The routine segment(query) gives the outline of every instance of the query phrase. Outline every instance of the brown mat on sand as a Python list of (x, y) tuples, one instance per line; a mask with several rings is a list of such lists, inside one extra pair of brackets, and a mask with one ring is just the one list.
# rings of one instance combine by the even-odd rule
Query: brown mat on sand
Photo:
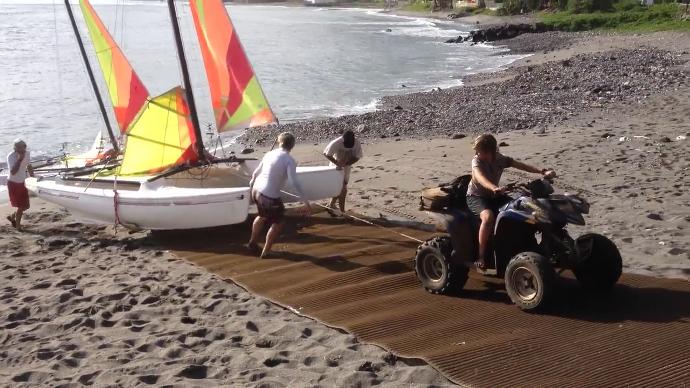
[[(510, 303), (500, 280), (485, 281), (473, 276), (460, 296), (438, 296), (425, 293), (412, 271), (412, 262), (417, 244), (375, 227), (322, 217), (313, 217), (287, 233), (286, 242), (278, 244), (277, 250), (288, 252), (279, 258), (262, 260), (251, 256), (244, 246), (248, 235), (249, 225), (198, 233), (175, 239), (195, 242), (175, 245), (177, 255), (280, 304), (290, 306), (303, 314), (353, 333), (362, 341), (379, 345), (401, 356), (425, 359), (454, 382), (480, 387), (565, 386), (688, 386), (690, 380), (690, 282), (625, 274), (612, 294), (601, 297), (583, 295), (573, 280), (564, 279), (556, 299), (559, 303), (540, 315), (523, 313)], [(397, 230), (425, 240), (428, 233), (398, 226)]]

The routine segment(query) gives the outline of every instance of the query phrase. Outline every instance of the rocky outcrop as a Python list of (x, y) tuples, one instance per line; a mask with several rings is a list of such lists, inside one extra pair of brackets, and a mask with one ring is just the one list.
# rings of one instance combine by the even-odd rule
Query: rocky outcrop
[(472, 31), (466, 37), (460, 36), (458, 38), (447, 40), (446, 43), (457, 43), (470, 42), (474, 43), (487, 42), (491, 42), (501, 40), (510, 39), (526, 33), (541, 33), (554, 30), (550, 27), (542, 23), (538, 23), (530, 24), (524, 23), (522, 24), (508, 24), (492, 26)]

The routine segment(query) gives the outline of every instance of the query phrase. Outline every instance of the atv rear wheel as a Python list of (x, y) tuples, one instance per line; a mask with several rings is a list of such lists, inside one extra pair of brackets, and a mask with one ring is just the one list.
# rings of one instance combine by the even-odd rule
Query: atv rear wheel
[(610, 290), (620, 277), (622, 272), (622, 259), (619, 251), (615, 244), (605, 236), (597, 234), (586, 234), (581, 236), (577, 240), (577, 245), (584, 256), (580, 262), (573, 270), (574, 273), (580, 284), (586, 289), (592, 291), (602, 292)]
[(540, 254), (533, 252), (524, 252), (516, 255), (511, 259), (506, 268), (505, 273), (505, 284), (507, 292), (511, 300), (521, 309), (527, 311), (535, 311), (543, 307), (551, 295), (555, 273), (548, 259)]
[(426, 241), (417, 249), (415, 260), (415, 271), (418, 278), (427, 291), (434, 294), (444, 294), (454, 291), (458, 291), (463, 288), (468, 278), (469, 269), (467, 267), (456, 265), (452, 262), (452, 253), (453, 249), (450, 237), (444, 236), (442, 237), (436, 237)]

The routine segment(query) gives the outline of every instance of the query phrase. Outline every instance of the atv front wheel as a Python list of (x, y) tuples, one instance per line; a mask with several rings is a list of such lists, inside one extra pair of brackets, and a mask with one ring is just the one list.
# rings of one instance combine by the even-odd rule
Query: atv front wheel
[(455, 265), (452, 261), (451, 257), (453, 249), (450, 237), (445, 236), (443, 237), (436, 237), (426, 241), (417, 249), (415, 260), (415, 271), (418, 278), (427, 291), (434, 294), (444, 294), (454, 291), (458, 291), (463, 288), (468, 278), (469, 269), (467, 267)]
[(582, 256), (580, 263), (572, 270), (580, 283), (586, 290), (602, 292), (610, 290), (620, 277), (622, 272), (622, 259), (619, 251), (615, 244), (605, 236), (597, 234), (586, 234), (579, 237), (576, 242)]
[(550, 296), (552, 292), (553, 282), (555, 275), (551, 264), (547, 258), (535, 252), (524, 252), (518, 254), (511, 259), (506, 268), (505, 273), (505, 284), (507, 292), (511, 300), (521, 309), (527, 311), (535, 311), (543, 307)]

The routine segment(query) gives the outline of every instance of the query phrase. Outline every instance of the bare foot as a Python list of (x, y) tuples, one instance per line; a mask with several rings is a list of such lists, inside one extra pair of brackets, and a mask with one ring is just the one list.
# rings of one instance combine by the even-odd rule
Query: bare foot
[(269, 251), (267, 252), (265, 251), (261, 253), (260, 258), (263, 259), (273, 259), (281, 257), (281, 252), (279, 251)]
[(254, 243), (248, 243), (246, 246), (247, 249), (250, 250), (251, 253), (257, 256), (258, 256), (262, 253), (261, 249), (258, 244)]
[(479, 274), (486, 275), (495, 274), (496, 270), (494, 270), (486, 268), (486, 265), (484, 260), (478, 260), (473, 263), (476, 270)]
[(11, 214), (10, 216), (7, 216), (6, 219), (10, 222), (12, 226), (16, 228), (16, 223), (14, 218)]

